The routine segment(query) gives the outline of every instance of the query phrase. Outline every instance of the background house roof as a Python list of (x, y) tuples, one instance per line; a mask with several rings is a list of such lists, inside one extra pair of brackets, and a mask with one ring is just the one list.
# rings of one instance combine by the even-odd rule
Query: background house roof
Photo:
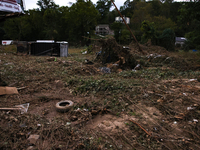
[(186, 38), (182, 37), (176, 37), (176, 42), (185, 42), (186, 40)]

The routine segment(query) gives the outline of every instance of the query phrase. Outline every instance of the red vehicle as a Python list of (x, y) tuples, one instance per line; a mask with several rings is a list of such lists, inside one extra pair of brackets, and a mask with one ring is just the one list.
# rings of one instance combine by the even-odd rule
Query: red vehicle
[(24, 14), (24, 7), (23, 0), (0, 0), (0, 20), (5, 19), (9, 17), (12, 17), (17, 16), (21, 14)]

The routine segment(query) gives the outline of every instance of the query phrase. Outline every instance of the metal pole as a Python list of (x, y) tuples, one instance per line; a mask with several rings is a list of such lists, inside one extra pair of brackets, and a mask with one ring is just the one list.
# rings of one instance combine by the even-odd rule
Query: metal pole
[(140, 46), (137, 40), (129, 27), (126, 22), (122, 15), (118, 9), (113, 1), (114, 0), (111, 0), (111, 1), (120, 15), (123, 20), (123, 21), (130, 32), (132, 36), (136, 42), (138, 46), (140, 51), (144, 54), (145, 54), (145, 53), (141, 47)]

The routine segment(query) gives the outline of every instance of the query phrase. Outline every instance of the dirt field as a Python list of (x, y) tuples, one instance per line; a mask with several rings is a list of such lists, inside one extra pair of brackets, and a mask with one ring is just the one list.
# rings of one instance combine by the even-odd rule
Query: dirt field
[[(96, 54), (102, 47), (94, 47), (89, 54), (81, 54), (84, 48), (75, 49), (69, 48), (69, 57), (65, 58), (50, 58), (50, 56), (33, 56), (22, 54), (10, 51), (8, 47), (0, 47), (0, 82), (1, 86), (17, 87), (19, 95), (6, 95), (0, 96), (0, 108), (14, 107), (16, 105), (30, 103), (27, 113), (22, 114), (17, 111), (0, 111), (0, 149), (5, 150), (14, 149), (65, 150), (83, 149), (88, 150), (114, 150), (118, 149), (127, 150), (159, 149), (166, 150), (174, 149), (195, 150), (200, 149), (200, 59), (200, 53), (184, 52), (168, 52), (160, 47), (152, 46), (143, 46), (144, 55), (137, 51), (133, 44), (129, 46), (129, 51), (123, 51), (118, 47), (117, 49), (123, 53), (114, 52), (115, 56), (124, 55), (118, 62), (102, 63), (103, 59), (97, 59)], [(55, 106), (60, 100), (70, 100), (74, 102), (74, 106), (67, 112), (63, 113), (57, 112)], [(29, 140), (30, 135), (39, 135), (39, 138), (34, 143)], [(110, 67), (110, 73), (105, 73), (101, 67)], [(140, 64), (140, 67), (135, 68), (128, 65)], [(135, 59), (125, 58), (127, 53)], [(88, 59), (87, 63), (84, 59)]]

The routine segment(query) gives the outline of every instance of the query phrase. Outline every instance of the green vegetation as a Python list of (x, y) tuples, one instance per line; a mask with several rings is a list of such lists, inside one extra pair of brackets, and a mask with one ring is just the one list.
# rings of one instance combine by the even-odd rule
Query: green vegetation
[[(12, 86), (20, 89), (18, 95), (5, 95), (1, 96), (1, 108), (5, 108), (21, 104), (31, 103), (27, 113), (21, 114), (14, 112), (7, 113), (2, 111), (0, 113), (2, 142), (0, 142), (1, 149), (16, 147), (18, 149), (27, 149), (29, 145), (24, 144), (27, 140), (29, 132), (40, 135), (39, 141), (42, 145), (35, 145), (39, 149), (59, 149), (68, 147), (70, 149), (98, 149), (98, 147), (110, 149), (133, 149), (142, 146), (142, 149), (163, 149), (163, 144), (172, 149), (176, 149), (176, 145), (179, 144), (180, 149), (184, 149), (185, 144), (178, 141), (173, 141), (169, 143), (164, 139), (170, 139), (174, 135), (173, 140), (185, 136), (184, 139), (191, 139), (195, 142), (190, 146), (194, 149), (200, 144), (196, 143), (196, 134), (199, 135), (198, 124), (193, 119), (200, 120), (199, 106), (197, 102), (200, 90), (199, 85), (199, 79), (200, 73), (199, 69), (200, 63), (199, 59), (200, 53), (188, 52), (183, 51), (177, 52), (168, 52), (156, 57), (137, 56), (135, 59), (143, 64), (140, 70), (124, 70), (119, 73), (111, 69), (111, 73), (107, 74), (103, 73), (97, 70), (102, 64), (96, 62), (92, 65), (86, 64), (82, 60), (87, 59), (94, 58), (95, 53), (83, 55), (80, 52), (86, 48), (76, 49), (69, 48), (69, 54), (74, 56), (65, 58), (58, 57), (49, 61), (49, 56), (26, 56), (7, 51), (6, 49), (12, 49), (12, 45), (8, 46), (2, 46), (0, 56), (1, 63), (0, 68), (0, 86)], [(55, 105), (57, 102), (66, 99), (72, 100), (75, 104), (70, 111), (64, 114), (56, 112)], [(180, 127), (177, 133), (171, 125), (176, 124)], [(181, 131), (192, 132), (185, 135)], [(152, 135), (161, 135), (159, 139)], [(47, 146), (43, 145), (45, 142), (49, 142)], [(192, 108), (191, 112), (186, 109)], [(187, 123), (192, 120), (192, 124)], [(185, 112), (185, 116), (181, 115)]]

